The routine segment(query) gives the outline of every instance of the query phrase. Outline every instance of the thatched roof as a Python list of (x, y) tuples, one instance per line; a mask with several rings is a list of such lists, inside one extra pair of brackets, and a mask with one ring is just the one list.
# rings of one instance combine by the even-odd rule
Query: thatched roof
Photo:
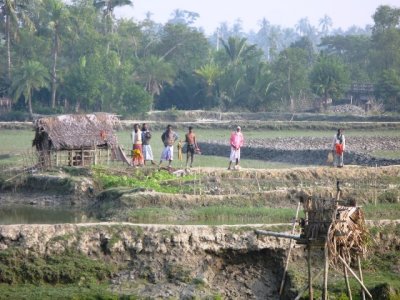
[[(104, 113), (95, 113), (97, 114), (75, 115), (64, 115), (42, 118), (35, 121), (35, 125), (36, 133), (33, 145), (40, 149), (68, 150), (79, 149), (90, 149), (96, 147), (117, 145), (117, 139), (114, 133), (113, 128), (119, 121), (116, 115)], [(43, 145), (47, 143), (50, 145)]]

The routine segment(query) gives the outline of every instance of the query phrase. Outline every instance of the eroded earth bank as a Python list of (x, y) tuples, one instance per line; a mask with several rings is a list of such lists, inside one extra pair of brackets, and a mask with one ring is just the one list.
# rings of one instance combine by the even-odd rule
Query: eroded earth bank
[[(32, 207), (69, 206), (105, 222), (49, 225), (0, 225), (0, 281), (18, 289), (20, 284), (70, 285), (81, 287), (102, 285), (115, 295), (127, 295), (138, 298), (166, 299), (278, 299), (278, 291), (288, 250), (288, 240), (256, 235), (256, 229), (288, 232), (300, 196), (306, 194), (330, 198), (335, 195), (337, 179), (341, 182), (342, 199), (355, 199), (358, 205), (365, 206), (367, 216), (375, 220), (369, 222), (370, 236), (368, 255), (363, 261), (367, 286), (374, 293), (380, 293), (377, 286), (382, 282), (395, 283), (400, 274), (400, 222), (396, 220), (399, 197), (400, 171), (399, 166), (373, 167), (347, 166), (343, 169), (323, 167), (265, 170), (245, 169), (230, 172), (217, 168), (192, 169), (192, 173), (160, 180), (160, 186), (135, 187), (129, 186), (106, 187), (96, 169), (61, 169), (43, 174), (35, 174), (2, 183), (1, 206), (16, 202)], [(306, 272), (305, 248), (296, 245), (292, 252), (284, 299), (293, 299), (304, 287)], [(217, 210), (219, 215), (231, 211), (235, 208), (250, 215), (242, 220), (242, 225), (164, 225), (170, 223), (206, 222), (196, 217)], [(153, 173), (160, 174), (157, 169), (135, 170), (134, 169), (107, 170), (107, 178), (137, 177), (144, 186)], [(256, 225), (258, 215), (253, 213), (266, 208), (271, 209), (274, 215), (287, 208), (289, 217), (282, 225), (260, 219), (264, 225)], [(333, 273), (329, 288), (333, 299), (339, 299), (343, 286), (343, 279), (340, 273)], [(317, 248), (313, 261), (315, 272), (322, 268), (321, 253)], [(146, 213), (146, 222), (159, 224), (139, 224), (140, 216)], [(175, 193), (163, 191), (165, 187), (178, 189)], [(383, 221), (388, 215), (393, 220)], [(320, 289), (320, 283), (316, 283), (316, 290)]]
[[(104, 276), (110, 283), (110, 289), (125, 294), (138, 295), (142, 298), (161, 299), (171, 298), (176, 299), (214, 299), (218, 297), (229, 299), (279, 299), (278, 292), (288, 245), (288, 240), (256, 235), (255, 229), (271, 229), (267, 226), (216, 226), (141, 225), (125, 223), (97, 223), (99, 224), (27, 225), (16, 225), (0, 226), (0, 243), (2, 268), (0, 272), (0, 279), (4, 282), (11, 282), (21, 276), (25, 276), (27, 281), (34, 281), (42, 276), (44, 281), (54, 280), (54, 266), (51, 262), (51, 257), (80, 255), (109, 266), (111, 270)], [(386, 233), (374, 233), (374, 241), (380, 244), (379, 249), (400, 249), (400, 238), (386, 229)], [(305, 271), (304, 249), (297, 245), (292, 252), (292, 266), (299, 272)], [(298, 286), (293, 282), (296, 271), (289, 273), (284, 299), (293, 299), (297, 293)], [(5, 263), (7, 255), (12, 255), (26, 262), (25, 266), (19, 269)], [(400, 222), (381, 222), (369, 225), (381, 228), (399, 228)], [(58, 280), (62, 282), (64, 277), (71, 276), (66, 269), (58, 274)], [(321, 269), (318, 250), (313, 266)], [(41, 266), (34, 266), (39, 258), (48, 263)], [(84, 283), (85, 279), (82, 274), (79, 281)], [(85, 265), (78, 266), (83, 273)]]

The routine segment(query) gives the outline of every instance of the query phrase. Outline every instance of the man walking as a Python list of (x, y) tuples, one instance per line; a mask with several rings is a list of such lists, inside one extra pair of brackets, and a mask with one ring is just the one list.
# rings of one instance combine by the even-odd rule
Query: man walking
[(232, 162), (235, 162), (235, 169), (238, 169), (240, 166), (240, 150), (241, 148), (244, 144), (244, 139), (243, 135), (241, 131), (241, 127), (237, 125), (236, 131), (235, 131), (231, 133), (230, 142), (231, 148), (230, 159), (228, 169), (229, 171), (231, 168)]

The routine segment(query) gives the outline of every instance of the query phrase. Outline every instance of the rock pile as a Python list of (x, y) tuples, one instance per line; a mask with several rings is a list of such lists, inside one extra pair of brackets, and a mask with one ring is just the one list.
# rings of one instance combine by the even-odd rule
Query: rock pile
[(332, 106), (327, 109), (328, 112), (333, 113), (351, 114), (356, 115), (365, 115), (365, 110), (362, 108), (358, 106), (347, 104), (343, 105), (340, 105)]

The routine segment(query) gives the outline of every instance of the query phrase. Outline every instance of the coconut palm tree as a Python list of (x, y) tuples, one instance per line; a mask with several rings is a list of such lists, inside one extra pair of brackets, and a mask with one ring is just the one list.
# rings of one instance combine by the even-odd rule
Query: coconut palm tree
[(324, 17), (319, 20), (319, 24), (321, 28), (322, 34), (325, 36), (329, 34), (329, 31), (333, 24), (332, 20), (329, 16), (325, 14)]
[(227, 42), (221, 39), (222, 44), (229, 58), (231, 64), (236, 65), (249, 56), (251, 52), (252, 52), (256, 49), (256, 45), (248, 45), (247, 42), (247, 38), (229, 37)]
[[(152, 96), (154, 102), (155, 95), (159, 95), (161, 92), (165, 83), (172, 83), (175, 73), (172, 65), (165, 61), (162, 57), (152, 56), (154, 55), (143, 58), (137, 67), (137, 71), (135, 75), (144, 86), (146, 91)], [(151, 106), (150, 110), (153, 108)]]
[(301, 18), (296, 25), (295, 24), (296, 29), (300, 35), (300, 36), (304, 36), (309, 35), (310, 32), (312, 27), (307, 17), (305, 18)]
[(68, 11), (66, 8), (64, 3), (60, 0), (45, 0), (42, 4), (43, 15), (41, 16), (45, 17), (47, 23), (47, 27), (50, 31), (52, 36), (52, 56), (51, 79), (51, 106), (54, 110), (55, 107), (56, 93), (58, 77), (57, 76), (57, 64), (58, 56), (60, 49), (60, 39), (62, 31), (65, 30), (66, 24), (68, 21)]
[(19, 23), (20, 21), (24, 22), (27, 28), (32, 28), (33, 24), (30, 20), (28, 16), (25, 12), (29, 3), (29, 0), (23, 0), (19, 1), (13, 0), (0, 0), (0, 16), (4, 16), (5, 28), (6, 45), (7, 53), (7, 71), (8, 79), (11, 80), (11, 68), (12, 64), (11, 59), (11, 36), (13, 30), (17, 31), (20, 24)]
[(213, 88), (216, 84), (218, 79), (223, 73), (223, 71), (220, 66), (219, 66), (212, 62), (210, 62), (195, 70), (194, 73), (200, 77), (205, 81), (207, 88), (207, 95), (209, 96), (213, 96)]
[(38, 61), (29, 60), (24, 62), (20, 67), (16, 69), (11, 86), (11, 92), (15, 100), (23, 96), (28, 105), (28, 109), (31, 117), (33, 117), (32, 104), (32, 95), (33, 91), (38, 90), (42, 88), (47, 87), (49, 82), (50, 77), (48, 72), (44, 66)]

